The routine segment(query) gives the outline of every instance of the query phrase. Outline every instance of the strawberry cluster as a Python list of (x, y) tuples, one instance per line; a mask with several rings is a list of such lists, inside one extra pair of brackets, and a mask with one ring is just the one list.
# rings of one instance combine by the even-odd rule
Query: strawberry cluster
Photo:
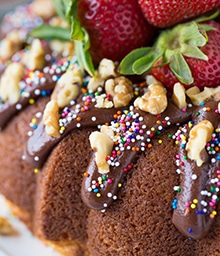
[(65, 30), (60, 28), (48, 27), (43, 26), (31, 32), (31, 35), (40, 38), (47, 37), (49, 40), (55, 36), (62, 40), (69, 40), (69, 33), (75, 44), (76, 51), (80, 65), (92, 76), (96, 73), (93, 65), (97, 65), (102, 58), (108, 58), (120, 62), (120, 73), (126, 75), (140, 75), (146, 72), (151, 73), (167, 87), (171, 92), (175, 82), (180, 82), (187, 88), (194, 86), (201, 88), (208, 87), (215, 87), (220, 85), (220, 16), (218, 13), (220, 10), (220, 0), (208, 0), (204, 1), (196, 0), (191, 1), (185, 0), (176, 1), (172, 0), (78, 0), (54, 0), (55, 6), (58, 14), (70, 24), (71, 31)]
[[(141, 74), (147, 71), (150, 72), (170, 90), (172, 90), (174, 84), (179, 80), (187, 88), (194, 86), (202, 87), (214, 87), (220, 85), (220, 26), (217, 20), (213, 20), (215, 16), (200, 18), (203, 15), (212, 13), (220, 8), (220, 1), (216, 0), (202, 1), (198, 0), (192, 1), (180, 0), (182, 1), (140, 0), (136, 1), (130, 0), (125, 0), (121, 1), (115, 0), (110, 1), (98, 0), (80, 0), (78, 6), (78, 15), (81, 25), (85, 28), (89, 35), (90, 39), (90, 53), (94, 62), (97, 63), (103, 58), (110, 58), (117, 61), (122, 61), (120, 66), (122, 74)], [(212, 20), (207, 22), (208, 18)]]

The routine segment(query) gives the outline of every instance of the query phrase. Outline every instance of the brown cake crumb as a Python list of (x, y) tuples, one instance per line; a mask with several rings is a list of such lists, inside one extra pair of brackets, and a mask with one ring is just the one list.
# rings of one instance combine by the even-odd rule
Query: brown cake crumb
[(178, 182), (178, 175), (176, 175), (174, 161), (175, 151), (172, 139), (167, 139), (168, 134), (164, 134), (159, 139), (165, 142), (158, 145), (157, 140), (152, 148), (141, 154), (137, 162), (132, 171), (128, 175), (118, 196), (118, 200), (109, 207), (105, 213), (98, 211), (91, 210), (88, 219), (88, 248), (90, 255), (104, 255), (108, 256), (113, 255), (150, 255), (154, 256), (161, 255), (165, 256), (176, 255), (186, 255), (190, 256), (194, 255), (195, 246), (195, 242), (185, 237), (179, 233), (171, 222), (172, 216), (172, 210), (171, 203), (174, 197), (174, 192), (173, 188)]

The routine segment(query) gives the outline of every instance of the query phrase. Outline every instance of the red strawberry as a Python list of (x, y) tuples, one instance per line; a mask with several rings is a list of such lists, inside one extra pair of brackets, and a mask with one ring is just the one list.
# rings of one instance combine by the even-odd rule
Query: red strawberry
[(143, 15), (140, 7), (137, 1), (131, 0), (107, 0), (109, 1), (101, 0), (80, 0), (78, 6), (78, 16), (82, 27), (85, 28), (89, 35), (91, 45), (89, 51), (94, 62), (97, 63), (103, 58), (111, 58), (112, 60), (119, 61), (134, 48), (145, 46), (152, 38), (154, 29), (147, 23)]
[(207, 1), (195, 0), (191, 1), (187, 0), (178, 0), (180, 1), (172, 0), (138, 0), (141, 7), (145, 16), (149, 23), (157, 27), (164, 28), (172, 26), (182, 22), (196, 17), (200, 15), (215, 9), (220, 6), (220, 0), (205, 0)]
[(220, 23), (220, 6), (218, 10), (219, 12), (219, 13), (215, 20)]
[[(208, 57), (208, 61), (185, 56), (185, 59), (191, 71), (194, 82), (189, 85), (185, 85), (186, 88), (194, 86), (198, 86), (199, 88), (210, 87), (215, 87), (220, 85), (220, 24), (212, 21), (208, 23), (217, 29), (207, 32), (208, 36), (208, 41), (201, 49)], [(169, 64), (164, 65), (164, 66), (152, 69), (151, 72), (155, 77), (163, 83), (171, 90), (173, 86), (178, 80), (178, 79), (169, 68)]]
[(123, 59), (120, 65), (122, 75), (123, 74), (141, 74), (151, 69), (151, 73), (159, 80), (171, 91), (176, 82), (180, 81), (187, 88), (194, 86), (197, 86), (201, 89), (205, 87), (215, 87), (220, 85), (220, 24), (212, 20), (208, 22), (200, 24), (193, 22), (177, 25), (172, 29), (166, 30), (160, 34), (154, 47), (153, 48), (147, 47), (134, 50)]

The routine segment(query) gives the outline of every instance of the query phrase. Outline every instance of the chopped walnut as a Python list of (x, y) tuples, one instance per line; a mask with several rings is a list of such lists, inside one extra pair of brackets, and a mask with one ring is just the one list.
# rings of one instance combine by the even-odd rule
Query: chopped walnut
[(14, 104), (19, 101), (20, 95), (20, 90), (19, 83), (22, 79), (24, 74), (24, 68), (22, 64), (20, 63), (11, 63), (6, 69), (3, 74), (0, 81), (0, 96), (4, 101), (8, 100), (10, 104)]
[(106, 95), (99, 95), (101, 96), (97, 96), (96, 99), (96, 103), (95, 107), (98, 108), (112, 108), (114, 106), (112, 101), (108, 100), (109, 99), (104, 96)]
[(212, 96), (215, 101), (220, 101), (220, 92), (217, 92)]
[(219, 86), (215, 88), (204, 87), (203, 91), (199, 91), (201, 90), (197, 87), (195, 86), (187, 90), (186, 91), (187, 96), (189, 97), (194, 105), (199, 106), (201, 102), (203, 102), (213, 97), (218, 99), (220, 92), (220, 86)]
[(102, 59), (96, 72), (95, 76), (91, 78), (88, 84), (88, 90), (93, 91), (93, 92), (97, 90), (97, 88), (101, 86), (102, 87), (104, 86), (105, 82), (107, 79), (116, 77), (118, 75), (115, 70), (116, 70), (116, 66), (114, 62), (111, 60), (107, 59), (103, 58), (105, 59)]
[(187, 156), (192, 160), (195, 160), (197, 164), (197, 166), (201, 166), (204, 162), (205, 160), (201, 158), (202, 152), (204, 152), (205, 147), (208, 141), (212, 140), (211, 139), (212, 134), (214, 130), (214, 128), (211, 122), (207, 120), (203, 120), (196, 125), (190, 130), (188, 143), (186, 145), (186, 151), (188, 152)]
[(13, 235), (17, 234), (17, 232), (13, 227), (9, 221), (4, 217), (1, 217), (0, 215), (0, 235), (4, 235), (6, 236)]
[(74, 55), (75, 53), (74, 43), (72, 42), (65, 42), (57, 40), (53, 40), (50, 42), (50, 46), (52, 50), (59, 54), (63, 54), (61, 55), (64, 56)]
[(111, 60), (105, 58), (103, 59), (102, 59), (99, 65), (98, 72), (101, 78), (106, 79), (110, 77), (116, 77), (117, 75), (116, 71), (116, 67), (115, 63)]
[(147, 75), (145, 79), (146, 79), (146, 81), (147, 85), (156, 84), (160, 83), (155, 77), (151, 75)]
[(137, 98), (134, 103), (134, 106), (142, 110), (150, 113), (154, 115), (156, 115), (162, 113), (167, 107), (168, 103), (167, 99), (166, 90), (162, 84), (160, 82), (156, 81), (156, 83), (150, 84), (147, 89), (146, 93), (141, 97)]
[(52, 17), (49, 21), (49, 24), (52, 26), (62, 27), (64, 28), (68, 28), (70, 27), (68, 22), (62, 18), (58, 16), (56, 16)]
[(1, 41), (0, 53), (0, 57), (5, 58), (3, 59), (8, 59), (12, 57), (15, 53), (21, 49), (22, 49), (23, 41), (21, 36), (18, 30), (14, 30), (10, 32), (9, 32), (5, 38)]
[(173, 91), (172, 99), (175, 105), (180, 109), (186, 108), (187, 107), (186, 96), (185, 90), (184, 86), (180, 83), (176, 83), (174, 86)]
[(51, 97), (52, 100), (56, 100), (60, 108), (64, 107), (69, 104), (71, 100), (75, 99), (78, 95), (80, 91), (80, 86), (81, 86), (83, 82), (83, 78), (81, 72), (78, 70), (74, 70), (72, 71), (68, 71), (62, 75), (58, 82), (57, 83)]
[(100, 87), (104, 87), (105, 80), (98, 76), (96, 71), (96, 75), (90, 79), (88, 84), (87, 87), (89, 91), (94, 92)]
[(106, 125), (102, 125), (100, 129), (101, 132), (107, 135), (111, 138), (115, 137), (114, 136), (114, 132), (111, 127)]
[(46, 134), (53, 137), (58, 137), (60, 136), (59, 129), (59, 107), (57, 101), (53, 100), (52, 100), (48, 102), (45, 108), (43, 115), (43, 120), (45, 127)]
[(45, 20), (47, 20), (52, 17), (56, 14), (56, 11), (53, 4), (53, 1), (49, 0), (34, 0), (31, 4), (31, 8), (33, 12), (35, 15), (40, 17), (44, 19)]
[(114, 107), (120, 107), (127, 106), (133, 97), (133, 86), (131, 81), (125, 77), (124, 76), (120, 76), (113, 79), (108, 79), (105, 83), (105, 89), (106, 93), (112, 96), (113, 98)]
[(112, 136), (114, 135), (113, 131), (110, 131), (111, 128), (103, 127), (101, 130), (101, 132), (96, 131), (91, 133), (90, 137), (89, 138), (92, 149), (95, 151), (95, 158), (99, 173), (104, 174), (108, 173), (109, 171), (109, 165), (106, 160), (106, 157), (111, 153), (114, 143), (111, 137)]
[(32, 70), (41, 69), (44, 67), (45, 61), (45, 51), (41, 42), (39, 39), (34, 39), (32, 43), (30, 51), (28, 52), (24, 55), (23, 60), (24, 64), (30, 69)]

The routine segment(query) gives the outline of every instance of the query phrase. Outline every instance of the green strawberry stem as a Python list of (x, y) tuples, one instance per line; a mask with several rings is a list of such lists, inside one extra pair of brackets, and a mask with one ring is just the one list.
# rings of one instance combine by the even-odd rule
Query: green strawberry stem
[[(88, 72), (91, 76), (95, 76), (95, 70), (91, 56), (89, 52), (90, 45), (90, 41), (89, 36), (86, 30), (82, 27), (78, 18), (77, 12), (78, 4), (79, 0), (74, 0), (76, 1), (71, 1), (72, 2), (71, 8), (71, 12), (68, 12), (68, 17), (70, 17), (71, 35), (70, 34), (71, 40), (75, 41), (75, 46), (76, 52), (80, 66)], [(70, 0), (69, 0), (66, 2), (70, 1)]]
[(88, 50), (89, 50), (89, 37), (86, 31), (84, 31), (85, 35), (84, 36), (84, 40), (80, 41), (81, 40), (75, 40), (75, 48), (80, 66), (84, 68), (91, 76), (94, 76), (95, 72), (95, 71), (92, 59), (90, 54)]
[(65, 4), (65, 0), (52, 0), (53, 2), (53, 4), (56, 10), (56, 12), (58, 15), (59, 16), (65, 20), (66, 18)]
[(63, 19), (67, 21), (70, 26), (70, 29), (52, 26), (47, 24), (43, 24), (38, 27), (33, 29), (29, 34), (30, 36), (48, 40), (56, 39), (64, 41), (73, 41), (75, 45), (76, 54), (78, 58), (79, 63), (82, 69), (87, 71), (91, 76), (95, 76), (95, 70), (89, 50), (90, 46), (90, 42), (88, 34), (85, 29), (81, 26), (80, 22), (77, 16), (77, 8), (79, 0), (53, 0), (54, 5), (58, 15)]
[[(200, 59), (207, 61), (208, 57), (204, 54), (200, 48), (204, 46), (208, 41), (208, 37), (206, 32), (215, 29), (207, 24), (201, 24), (195, 21), (193, 21), (178, 25), (170, 29), (165, 30), (161, 32), (157, 39), (155, 43), (152, 47), (148, 47), (136, 49), (131, 52), (121, 61), (120, 66), (120, 73), (125, 75), (142, 74), (145, 72), (149, 71), (152, 67), (156, 67), (156, 62), (160, 59), (159, 66), (161, 66), (168, 64), (170, 68), (173, 73), (178, 79), (181, 82), (188, 85), (194, 82), (191, 71), (184, 57), (190, 57)], [(211, 19), (217, 15), (216, 13), (208, 17), (200, 17), (197, 21), (202, 22)]]

